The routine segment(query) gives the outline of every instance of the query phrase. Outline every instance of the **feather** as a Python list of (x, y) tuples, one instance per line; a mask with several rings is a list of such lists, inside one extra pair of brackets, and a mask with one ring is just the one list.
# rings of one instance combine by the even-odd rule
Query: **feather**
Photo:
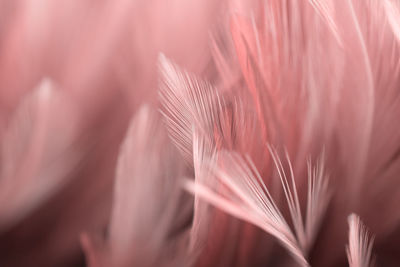
[[(22, 219), (53, 195), (68, 181), (66, 177), (76, 165), (80, 158), (78, 150), (72, 146), (76, 134), (74, 127), (76, 126), (77, 120), (67, 95), (57, 92), (52, 82), (48, 79), (44, 79), (20, 104), (14, 114), (3, 136), (1, 151), (1, 160), (2, 164), (0, 182), (0, 212), (2, 216), (0, 220), (1, 227), (5, 227), (10, 224)], [(60, 117), (69, 121), (72, 127), (63, 126), (64, 130), (60, 131)], [(50, 131), (56, 131), (58, 135), (50, 135)]]
[(384, 6), (386, 14), (387, 14), (387, 18), (395, 36), (396, 36), (397, 40), (400, 41), (400, 17), (399, 2), (394, 0), (384, 0)]
[(210, 163), (214, 169), (219, 180), (230, 189), (231, 194), (227, 195), (223, 195), (212, 190), (210, 187), (200, 183), (184, 182), (184, 188), (188, 191), (215, 206), (238, 218), (254, 224), (275, 237), (294, 255), (301, 265), (307, 266), (308, 264), (304, 257), (306, 256), (315, 239), (319, 226), (328, 206), (330, 193), (328, 192), (327, 179), (323, 165), (322, 157), (314, 169), (309, 164), (309, 181), (307, 201), (307, 209), (306, 224), (304, 227), (293, 171), (287, 154), (286, 158), (289, 164), (292, 188), (290, 185), (285, 171), (276, 151), (269, 147), (272, 157), (279, 175), (289, 208), (296, 235), (292, 231), (285, 220), (252, 162), (249, 158), (244, 159), (237, 154), (230, 152), (218, 152), (218, 160), (224, 167), (217, 167), (214, 163)]
[[(301, 266), (341, 266), (345, 263), (346, 219), (350, 211), (357, 212), (374, 230), (379, 261), (386, 266), (399, 266), (396, 245), (400, 221), (399, 204), (400, 142), (399, 120), (400, 108), (400, 0), (194, 0), (114, 0), (74, 0), (68, 1), (0, 0), (0, 78), (2, 87), (0, 101), (1, 146), (0, 153), (0, 250), (5, 251), (0, 258), (0, 266), (27, 266), (33, 258), (40, 266), (77, 265), (60, 262), (78, 251), (78, 233), (85, 230), (80, 239), (89, 266), (288, 266), (294, 260)], [(347, 254), (350, 266), (363, 267), (373, 265), (373, 239), (357, 215), (348, 216), (349, 232)], [(137, 110), (137, 103), (161, 104), (162, 122), (148, 106), (141, 108), (131, 120), (118, 157), (116, 152), (131, 110)], [(19, 97), (31, 88), (33, 82), (48, 72), (61, 85), (59, 90), (46, 81), (23, 99), (14, 112)], [(77, 125), (93, 146), (81, 159), (82, 144), (76, 145)], [(194, 202), (180, 191), (179, 183), (184, 176), (183, 187), (193, 195)], [(207, 48), (207, 35), (216, 28), (217, 32)], [(157, 76), (160, 88), (158, 100), (154, 94), (157, 89)], [(117, 158), (116, 175), (110, 174)], [(160, 54), (161, 50), (180, 66)]]
[(372, 250), (373, 242), (374, 238), (370, 235), (367, 229), (360, 219), (356, 214), (352, 214), (348, 216), (349, 232), (349, 243), (346, 249), (347, 253), (348, 260), (350, 267), (371, 267), (375, 265), (372, 259)]
[[(213, 187), (216, 185), (210, 177), (212, 175), (210, 170), (206, 164), (207, 160), (215, 160), (216, 155), (216, 151), (215, 147), (211, 146), (202, 136), (193, 131), (193, 159), (195, 175), (195, 184), (206, 184), (211, 187)], [(192, 251), (198, 250), (204, 243), (207, 236), (207, 230), (210, 223), (210, 216), (211, 216), (208, 205), (201, 203), (199, 198), (195, 194), (194, 206), (193, 210), (194, 210), (193, 220), (190, 237), (191, 247)]]
[[(144, 106), (139, 111), (130, 124), (126, 137), (122, 145), (117, 165), (114, 198), (113, 213), (111, 217), (110, 232), (110, 237), (113, 243), (117, 246), (124, 246), (134, 241), (147, 240), (148, 243), (148, 232), (151, 228), (154, 243), (160, 242), (166, 237), (172, 218), (166, 218), (173, 215), (168, 212), (167, 203), (175, 203), (174, 192), (174, 186), (175, 172), (179, 172), (179, 168), (172, 168), (172, 165), (168, 164), (167, 155), (172, 152), (166, 148), (163, 154), (159, 154), (159, 148), (164, 146), (163, 132), (157, 122), (154, 114), (150, 111), (149, 107)], [(161, 224), (157, 227), (148, 228), (148, 222), (152, 222)], [(156, 198), (148, 198), (155, 193), (158, 197)], [(147, 202), (146, 207), (143, 207), (143, 201)]]
[(329, 177), (326, 172), (325, 167), (325, 159), (323, 154), (319, 159), (314, 167), (312, 165), (310, 161), (308, 161), (308, 181), (307, 204), (307, 208), (305, 226), (305, 235), (307, 241), (305, 245), (305, 250), (309, 251), (316, 238), (324, 217), (327, 211), (329, 203), (331, 199), (332, 195), (332, 190), (330, 190), (328, 180), (329, 182)]
[[(252, 120), (244, 110), (244, 105), (239, 97), (229, 95), (225, 98), (219, 95), (218, 90), (209, 84), (192, 75), (182, 71), (174, 64), (161, 55), (160, 60), (161, 79), (160, 98), (163, 108), (161, 112), (164, 117), (170, 138), (189, 164), (193, 164), (195, 183), (213, 187), (217, 186), (206, 163), (210, 160), (215, 160), (217, 150), (224, 148), (236, 149), (242, 151), (249, 149), (246, 139), (254, 130)], [(199, 198), (195, 194), (193, 223), (190, 232), (190, 249), (198, 253), (206, 246), (209, 238), (208, 231), (213, 228), (212, 220), (220, 220), (214, 217), (215, 213), (208, 205), (199, 201)]]
[(172, 63), (164, 56), (160, 55), (159, 63), (162, 76), (162, 82), (159, 93), (162, 104), (166, 111), (162, 112), (166, 120), (166, 124), (172, 140), (177, 147), (181, 152), (187, 162), (193, 163), (193, 128), (206, 138), (208, 142), (213, 142), (213, 137), (214, 127), (218, 122), (218, 114), (221, 107), (221, 100), (215, 88), (208, 83), (200, 80), (187, 73), (181, 71), (176, 65)]
[(334, 5), (331, 1), (323, 0), (309, 0), (308, 2), (310, 3), (325, 20), (335, 38), (340, 45), (343, 46), (343, 44), (340, 35), (338, 31), (338, 28), (336, 24), (334, 14), (335, 10), (334, 9)]
[[(109, 237), (95, 246), (87, 234), (83, 235), (82, 245), (86, 248), (88, 257), (91, 262), (102, 261), (102, 266), (110, 262), (117, 266), (123, 266), (123, 264), (133, 263), (145, 266), (156, 266), (170, 262), (166, 258), (167, 247), (171, 247), (170, 236), (171, 232), (177, 219), (176, 214), (179, 203), (179, 195), (176, 182), (181, 170), (179, 162), (174, 161), (173, 150), (167, 145), (164, 133), (155, 113), (147, 106), (143, 106), (132, 119), (121, 147), (117, 165), (113, 204), (109, 232)], [(186, 250), (179, 250), (173, 260), (183, 261)], [(103, 252), (93, 251), (94, 247), (103, 248)], [(101, 259), (93, 259), (94, 255), (100, 255)], [(136, 247), (136, 252), (132, 254), (131, 249)], [(162, 146), (164, 150), (160, 153)]]
[(293, 171), (288, 154), (286, 152), (286, 158), (289, 165), (291, 181), (291, 187), (289, 184), (287, 176), (281, 161), (278, 156), (277, 152), (269, 146), (269, 150), (271, 154), (280, 179), (281, 183), (289, 208), (290, 213), (297, 237), (299, 244), (303, 251), (303, 254), (306, 250), (306, 242), (305, 230), (301, 213), (300, 205)]

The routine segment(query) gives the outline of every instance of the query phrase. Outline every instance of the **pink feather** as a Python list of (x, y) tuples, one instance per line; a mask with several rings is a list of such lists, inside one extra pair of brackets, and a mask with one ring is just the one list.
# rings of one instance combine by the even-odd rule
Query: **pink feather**
[(241, 267), (256, 266), (399, 266), (400, 220), (398, 205), (400, 198), (400, 126), (400, 2), (396, 0), (168, 0), (64, 0), (0, 0), (0, 251), (0, 266), (117, 266)]

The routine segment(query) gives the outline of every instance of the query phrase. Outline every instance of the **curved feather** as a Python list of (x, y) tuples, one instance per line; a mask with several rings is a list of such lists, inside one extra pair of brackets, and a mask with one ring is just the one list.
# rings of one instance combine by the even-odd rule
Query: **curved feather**
[[(87, 257), (90, 262), (106, 266), (112, 263), (113, 266), (125, 266), (125, 264), (132, 264), (140, 266), (172, 266), (178, 262), (184, 262), (189, 254), (187, 249), (176, 249), (176, 243), (186, 243), (186, 235), (178, 237), (172, 235), (174, 228), (179, 216), (178, 207), (181, 207), (179, 189), (177, 185), (178, 178), (181, 174), (181, 164), (175, 160), (174, 152), (168, 144), (165, 134), (156, 114), (147, 106), (142, 106), (132, 119), (121, 147), (116, 169), (116, 176), (112, 211), (109, 228), (109, 235), (107, 239), (98, 241), (96, 245), (87, 234), (83, 235), (82, 244), (86, 250)], [(174, 253), (174, 257), (169, 259), (169, 253)]]
[(276, 237), (297, 259), (303, 265), (308, 265), (304, 258), (308, 250), (314, 241), (316, 232), (325, 213), (329, 200), (326, 179), (322, 165), (318, 167), (313, 172), (310, 166), (309, 181), (309, 188), (307, 206), (307, 218), (305, 227), (303, 223), (299, 201), (292, 171), (291, 172), (292, 181), (293, 188), (290, 187), (285, 172), (281, 163), (278, 159), (275, 151), (271, 149), (272, 158), (275, 162), (282, 184), (295, 228), (295, 235), (286, 222), (254, 166), (249, 159), (245, 160), (236, 154), (227, 152), (219, 153), (219, 159), (222, 163), (224, 167), (214, 167), (219, 180), (229, 188), (234, 196), (230, 195), (221, 195), (215, 192), (208, 186), (196, 183), (196, 184), (186, 181), (185, 188), (190, 192), (217, 207), (238, 218), (254, 224)]
[(193, 129), (196, 129), (202, 135), (208, 138), (208, 142), (213, 142), (213, 138), (214, 126), (219, 123), (218, 115), (221, 105), (221, 100), (217, 91), (211, 84), (200, 80), (189, 74), (180, 70), (177, 66), (167, 59), (164, 55), (160, 55), (159, 61), (162, 77), (160, 89), (159, 93), (162, 105), (165, 109), (163, 114), (166, 119), (166, 124), (170, 134), (171, 139), (182, 153), (187, 162), (193, 163)]

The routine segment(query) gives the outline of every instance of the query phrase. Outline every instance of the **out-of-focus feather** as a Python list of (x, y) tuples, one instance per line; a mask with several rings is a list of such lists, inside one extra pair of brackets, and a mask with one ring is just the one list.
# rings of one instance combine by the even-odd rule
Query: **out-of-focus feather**
[(314, 167), (309, 160), (308, 165), (308, 182), (307, 203), (307, 207), (305, 225), (305, 233), (307, 242), (304, 247), (308, 253), (310, 249), (316, 238), (324, 217), (327, 211), (328, 207), (330, 201), (332, 196), (332, 192), (329, 187), (328, 178), (325, 168), (325, 159), (323, 154), (318, 160)]
[[(3, 136), (1, 159), (2, 163), (0, 183), (0, 204), (0, 225), (3, 226), (21, 219), (55, 193), (65, 182), (66, 175), (73, 169), (79, 159), (78, 150), (72, 146), (76, 134), (75, 129), (78, 122), (67, 95), (57, 91), (51, 81), (46, 79), (26, 97), (18, 107)], [(60, 120), (68, 121), (70, 126), (63, 125), (62, 131), (60, 125)]]
[(332, 1), (322, 0), (310, 0), (308, 1), (317, 11), (325, 20), (332, 32), (338, 42), (343, 46), (342, 42), (335, 20), (335, 13), (334, 4)]
[(346, 248), (348, 260), (350, 267), (370, 267), (374, 266), (372, 255), (373, 237), (369, 234), (367, 229), (363, 223), (360, 219), (356, 214), (352, 214), (348, 216), (349, 232), (349, 241), (347, 248)]
[[(117, 166), (113, 205), (108, 239), (104, 245), (109, 246), (109, 250), (105, 249), (102, 256), (117, 266), (126, 266), (123, 264), (133, 263), (145, 266), (159, 266), (159, 264), (168, 264), (171, 260), (164, 258), (171, 239), (176, 239), (169, 236), (173, 230), (178, 205), (179, 195), (176, 185), (177, 178), (180, 174), (180, 164), (174, 160), (171, 148), (167, 146), (165, 135), (162, 126), (157, 119), (156, 114), (147, 106), (143, 106), (132, 120), (121, 148)], [(179, 251), (171, 258), (172, 262), (184, 260), (185, 250)], [(89, 250), (92, 246), (87, 246), (89, 259), (98, 253)], [(108, 265), (103, 261), (102, 266)], [(136, 250), (132, 255), (132, 248)], [(160, 147), (165, 149), (160, 151)], [(82, 244), (91, 244), (85, 242)]]
[(387, 18), (393, 31), (393, 32), (396, 37), (399, 42), (400, 40), (400, 12), (399, 7), (400, 9), (400, 4), (398, 1), (394, 0), (384, 0), (384, 5), (385, 11), (387, 15)]
[[(153, 205), (149, 205), (146, 209), (141, 208), (143, 202), (149, 195), (155, 193), (151, 190), (163, 190), (162, 186), (162, 181), (159, 181), (160, 175), (160, 171), (158, 167), (162, 159), (157, 154), (156, 148), (161, 147), (161, 140), (159, 132), (156, 131), (157, 126), (148, 107), (145, 106), (140, 109), (130, 125), (120, 151), (116, 173), (116, 180), (114, 192), (114, 200), (113, 211), (110, 228), (110, 237), (115, 242), (115, 247), (129, 245), (133, 239), (139, 237), (146, 232), (148, 221), (144, 221), (140, 217), (144, 217), (153, 222), (157, 221), (158, 213), (160, 207), (157, 202)], [(135, 212), (144, 212), (139, 218), (135, 216)], [(154, 201), (159, 201), (162, 195), (154, 199)]]

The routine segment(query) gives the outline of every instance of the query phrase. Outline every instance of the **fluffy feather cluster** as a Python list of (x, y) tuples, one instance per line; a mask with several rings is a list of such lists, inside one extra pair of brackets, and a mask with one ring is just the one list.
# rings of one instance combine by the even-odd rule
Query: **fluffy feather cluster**
[(277, 266), (341, 266), (360, 267), (400, 265), (400, 123), (400, 3), (396, 0), (189, 0), (103, 0), (99, 1), (1, 0), (0, 19), (0, 130), (0, 266), (176, 267)]

